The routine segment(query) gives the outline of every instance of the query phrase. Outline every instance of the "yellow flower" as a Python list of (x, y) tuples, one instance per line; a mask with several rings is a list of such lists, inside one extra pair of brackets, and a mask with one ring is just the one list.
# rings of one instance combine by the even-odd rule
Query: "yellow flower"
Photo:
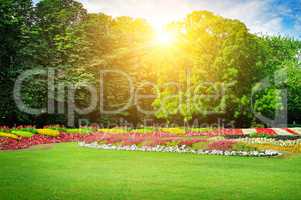
[(60, 133), (58, 132), (60, 131), (48, 129), (39, 129), (37, 130), (39, 134), (44, 135), (55, 137), (59, 136)]
[(13, 134), (0, 132), (0, 137), (3, 137), (15, 139), (19, 139), (19, 137)]
[(128, 130), (119, 128), (113, 128), (111, 129), (98, 129), (98, 132), (104, 133), (115, 134), (125, 134), (129, 132)]
[(299, 144), (287, 146), (278, 146), (271, 144), (252, 144), (254, 145), (250, 145), (257, 148), (261, 150), (271, 150), (282, 151), (294, 153), (300, 153), (301, 151), (301, 145)]
[(185, 134), (185, 130), (181, 128), (161, 128), (160, 131), (166, 133), (178, 135), (183, 135)]

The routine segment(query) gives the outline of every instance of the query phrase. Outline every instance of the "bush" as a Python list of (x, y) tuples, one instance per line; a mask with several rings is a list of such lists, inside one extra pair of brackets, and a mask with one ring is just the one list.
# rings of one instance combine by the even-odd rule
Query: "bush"
[(26, 131), (16, 130), (12, 130), (11, 133), (22, 137), (27, 137), (28, 138), (33, 136), (34, 134), (30, 132)]

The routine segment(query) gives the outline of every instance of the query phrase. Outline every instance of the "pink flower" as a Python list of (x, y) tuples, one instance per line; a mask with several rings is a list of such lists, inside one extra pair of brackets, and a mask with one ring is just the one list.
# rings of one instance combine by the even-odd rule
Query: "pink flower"
[(224, 140), (220, 141), (217, 141), (212, 143), (208, 145), (208, 149), (211, 150), (220, 150), (224, 151), (231, 150), (233, 146), (236, 142), (231, 140)]
[(203, 142), (208, 142), (208, 140), (204, 139), (193, 139), (189, 140), (183, 140), (178, 143), (181, 145), (192, 146), (193, 144)]

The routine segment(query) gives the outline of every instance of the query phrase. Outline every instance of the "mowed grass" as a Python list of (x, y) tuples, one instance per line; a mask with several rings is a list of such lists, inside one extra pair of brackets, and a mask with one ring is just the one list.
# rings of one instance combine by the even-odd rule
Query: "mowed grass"
[(206, 199), (214, 200), (245, 199), (274, 199), (291, 200), (301, 199), (301, 156), (297, 155), (286, 158), (250, 158), (194, 155), (188, 154), (160, 153), (127, 152), (109, 151), (82, 148), (75, 144), (59, 144), (49, 148), (36, 149), (11, 152), (0, 152), (0, 199), (7, 200), (79, 200), (100, 200), (115, 199), (138, 200), (156, 200), (173, 199), (186, 200), (193, 199), (197, 200)]

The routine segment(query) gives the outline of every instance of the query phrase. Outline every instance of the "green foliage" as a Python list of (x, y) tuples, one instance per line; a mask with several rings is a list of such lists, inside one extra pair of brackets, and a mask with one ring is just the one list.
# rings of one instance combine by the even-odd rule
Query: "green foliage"
[(65, 132), (71, 134), (88, 134), (92, 133), (92, 129), (90, 128), (81, 128), (77, 129), (66, 129)]
[(196, 143), (192, 144), (192, 149), (197, 150), (204, 150), (208, 148), (208, 144), (210, 143), (207, 142), (198, 142), (200, 143)]
[(27, 57), (27, 52), (25, 51), (25, 47), (30, 40), (30, 28), (32, 24), (33, 20), (32, 12), (33, 12), (32, 2), (29, 0), (2, 0), (0, 3), (0, 71), (0, 77), (1, 81), (0, 88), (1, 92), (0, 97), (1, 101), (0, 106), (0, 124), (14, 125), (20, 120), (18, 119), (23, 117), (16, 107), (13, 100), (13, 91), (14, 81), (18, 74), (24, 67), (25, 58)]
[[(175, 43), (167, 48), (153, 43), (154, 31), (148, 22), (142, 19), (134, 19), (130, 17), (113, 17), (102, 13), (88, 14), (81, 3), (74, 0), (41, 0), (34, 6), (30, 0), (2, 0), (0, 6), (0, 35), (5, 36), (0, 38), (1, 92), (0, 97), (0, 123), (12, 126), (16, 124), (36, 124), (40, 126), (47, 124), (66, 124), (67, 113), (55, 114), (47, 114), (47, 108), (42, 114), (33, 116), (19, 111), (13, 101), (13, 88), (16, 77), (27, 69), (46, 69), (50, 67), (57, 71), (54, 78), (55, 88), (48, 88), (48, 81), (45, 75), (35, 75), (26, 79), (21, 92), (24, 103), (33, 108), (46, 108), (48, 99), (47, 90), (58, 91), (59, 84), (71, 87), (89, 83), (97, 88), (97, 96), (103, 89), (104, 101), (102, 105), (104, 110), (115, 110), (126, 105), (130, 98), (130, 84), (125, 76), (114, 73), (107, 74), (101, 83), (99, 70), (121, 71), (131, 77), (133, 87), (137, 88), (143, 84), (151, 82), (157, 84), (158, 88), (149, 85), (139, 88), (139, 94), (154, 96), (149, 99), (140, 99), (137, 104), (145, 110), (155, 112), (155, 116), (139, 112), (135, 104), (120, 113), (109, 117), (102, 114), (98, 105), (93, 113), (83, 116), (78, 114), (76, 118), (87, 118), (94, 122), (100, 122), (106, 127), (113, 127), (121, 116), (136, 126), (146, 118), (171, 123), (183, 122), (188, 123), (195, 119), (199, 119), (205, 122), (216, 122), (218, 118), (225, 118), (227, 123), (234, 121), (235, 126), (246, 127), (259, 123), (252, 110), (265, 116), (271, 118), (284, 108), (280, 103), (280, 89), (284, 87), (288, 88), (288, 115), (290, 123), (300, 123), (301, 101), (301, 69), (296, 56), (301, 47), (301, 41), (280, 37), (266, 37), (250, 34), (245, 24), (237, 20), (227, 19), (206, 11), (195, 11), (187, 15), (185, 19), (167, 25), (166, 29), (173, 32), (176, 37)], [(82, 88), (78, 88), (75, 97), (75, 104), (82, 108), (89, 104), (89, 93)], [(251, 94), (254, 89), (263, 87), (259, 82), (267, 76), (270, 86), (258, 92), (252, 100)], [(286, 80), (274, 81), (275, 72), (288, 76)], [(68, 103), (66, 98), (57, 98), (54, 102), (64, 106)]]
[(16, 130), (12, 130), (11, 133), (22, 137), (26, 137), (29, 138), (33, 136), (34, 134), (32, 132), (24, 131)]
[(67, 130), (67, 128), (59, 127), (50, 127), (49, 129), (58, 131), (62, 132), (66, 132)]
[(235, 151), (243, 151), (248, 152), (253, 151), (257, 151), (259, 150), (255, 147), (253, 147), (247, 144), (243, 143), (237, 143), (233, 145), (232, 150)]
[(285, 64), (286, 70), (287, 68), (287, 73), (288, 79), (286, 85), (287, 83), (288, 91), (288, 114), (289, 122), (292, 123), (300, 122), (300, 117), (299, 113), (301, 113), (301, 66), (296, 61), (292, 61), (290, 62)]
[(254, 111), (272, 119), (273, 119), (275, 112), (280, 110), (283, 109), (282, 104), (280, 91), (274, 88), (269, 88), (256, 95), (256, 101), (254, 105)]
[(254, 138), (272, 138), (273, 136), (268, 135), (264, 133), (258, 133), (257, 132), (249, 134), (249, 137)]
[[(226, 117), (234, 115), (238, 121), (244, 121), (244, 112), (249, 113), (248, 108), (250, 101), (246, 95), (251, 93), (252, 84), (264, 76), (262, 69), (265, 62), (265, 51), (263, 45), (258, 37), (249, 33), (245, 25), (238, 21), (225, 19), (208, 12), (199, 11), (188, 15), (182, 26), (186, 29), (186, 33), (182, 35), (186, 58), (182, 59), (186, 68), (180, 68), (176, 69), (179, 75), (168, 77), (164, 82), (170, 81), (170, 78), (181, 86), (186, 83), (189, 76), (190, 88), (186, 86), (181, 87), (180, 91), (167, 89), (162, 91), (158, 99), (154, 102), (154, 106), (162, 108), (157, 113), (157, 118), (169, 119), (177, 115), (182, 117), (184, 121), (189, 121), (195, 116), (207, 115), (211, 113), (221, 113)], [(215, 97), (221, 91), (218, 89), (226, 89), (225, 94)], [(173, 95), (173, 98), (166, 99), (166, 97)], [(195, 101), (196, 95), (200, 97)], [(166, 74), (173, 73), (169, 70)], [(188, 76), (181, 76), (188, 73)], [(171, 70), (176, 71), (173, 67)]]
[(34, 134), (38, 134), (38, 133), (37, 129), (33, 128), (22, 128), (18, 130), (28, 132), (30, 132)]
[(172, 147), (176, 147), (180, 144), (179, 143), (178, 141), (170, 141), (172, 142), (168, 142), (163, 146)]
[(300, 120), (299, 113), (301, 109), (301, 102), (300, 98), (301, 90), (300, 80), (301, 76), (300, 64), (297, 57), (300, 52), (301, 48), (301, 41), (293, 39), (282, 37), (264, 37), (263, 41), (267, 44), (268, 48), (266, 69), (265, 70), (269, 72), (271, 86), (266, 89), (266, 94), (262, 96), (258, 101), (261, 106), (259, 106), (261, 110), (271, 110), (267, 112), (280, 110), (283, 108), (279, 106), (279, 91), (275, 91), (278, 89), (287, 89), (288, 117), (288, 122), (292, 123), (296, 122)]

